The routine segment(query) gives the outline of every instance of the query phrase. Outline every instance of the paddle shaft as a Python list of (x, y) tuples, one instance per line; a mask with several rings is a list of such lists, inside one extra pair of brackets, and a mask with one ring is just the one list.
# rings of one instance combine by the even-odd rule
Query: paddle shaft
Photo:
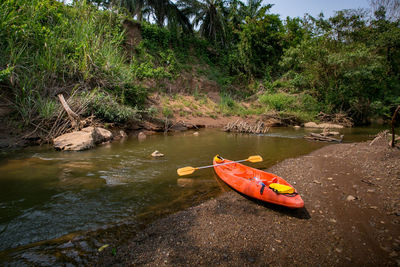
[(213, 165), (204, 166), (195, 168), (196, 169), (202, 169), (211, 167), (224, 165), (236, 163), (247, 161), (249, 160), (247, 159), (243, 160), (235, 161), (224, 163)]

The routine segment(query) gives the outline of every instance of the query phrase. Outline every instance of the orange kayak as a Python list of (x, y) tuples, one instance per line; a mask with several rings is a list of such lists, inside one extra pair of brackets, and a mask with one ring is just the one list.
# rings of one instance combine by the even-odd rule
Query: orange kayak
[(226, 183), (235, 190), (248, 196), (263, 201), (292, 208), (300, 208), (304, 207), (304, 202), (292, 185), (291, 185), (282, 178), (273, 174), (249, 167), (239, 163), (230, 163), (232, 161), (216, 156), (213, 161), (214, 169), (218, 176)]

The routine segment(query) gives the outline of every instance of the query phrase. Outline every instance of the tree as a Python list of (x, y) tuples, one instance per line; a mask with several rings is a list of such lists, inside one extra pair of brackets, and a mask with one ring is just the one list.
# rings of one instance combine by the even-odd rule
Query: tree
[(246, 22), (241, 27), (241, 31), (239, 35), (240, 40), (238, 45), (239, 55), (239, 61), (243, 67), (245, 73), (251, 76), (260, 77), (269, 76), (275, 71), (283, 51), (283, 38), (284, 30), (282, 22), (279, 18), (279, 15), (266, 14), (267, 8), (264, 9), (264, 14), (260, 14), (255, 18), (246, 17)]
[(243, 23), (246, 18), (247, 17), (252, 18), (262, 16), (267, 11), (271, 9), (273, 5), (274, 4), (268, 4), (265, 6), (262, 5), (263, 0), (247, 0), (246, 4), (241, 3), (240, 12), (243, 19)]
[(299, 18), (298, 17), (294, 18), (287, 17), (285, 21), (284, 27), (285, 31), (284, 42), (284, 47), (287, 48), (296, 46), (300, 44), (308, 34), (306, 29), (303, 25), (303, 20)]
[(400, 0), (370, 0), (370, 4), (372, 8), (372, 13), (374, 14), (378, 11), (383, 8), (386, 12), (386, 18), (390, 21), (398, 21), (400, 18)]
[(193, 25), (196, 27), (200, 26), (199, 31), (201, 35), (210, 41), (214, 43), (218, 43), (222, 45), (225, 43), (226, 35), (226, 21), (225, 16), (227, 12), (223, 0), (180, 0), (178, 4), (184, 14), (193, 19)]
[(168, 26), (176, 28), (176, 27), (180, 26), (184, 32), (191, 33), (192, 31), (192, 26), (189, 20), (181, 11), (175, 3), (169, 0), (89, 0), (93, 3), (104, 8), (110, 8), (114, 7), (123, 8), (128, 12), (134, 17), (136, 16), (138, 21), (142, 21), (145, 14), (151, 17), (152, 15), (158, 26), (163, 27), (167, 23)]

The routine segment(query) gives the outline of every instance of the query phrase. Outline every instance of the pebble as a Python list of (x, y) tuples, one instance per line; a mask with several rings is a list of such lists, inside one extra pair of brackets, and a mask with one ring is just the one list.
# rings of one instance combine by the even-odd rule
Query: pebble
[(332, 177), (328, 177), (328, 178), (326, 179), (330, 181), (334, 179)]
[(338, 253), (342, 253), (343, 250), (341, 248), (337, 248), (335, 249)]
[(199, 132), (194, 132), (193, 135), (198, 136), (199, 134)]
[(372, 193), (376, 191), (373, 189), (368, 189), (367, 191), (368, 193)]
[(331, 218), (329, 221), (333, 223), (336, 223), (337, 221), (335, 219)]
[(353, 201), (357, 198), (351, 195), (350, 195), (348, 196), (347, 196), (346, 200), (349, 201)]
[(376, 206), (370, 206), (371, 209), (378, 209), (378, 207)]
[(161, 153), (157, 150), (156, 150), (150, 155), (153, 157), (162, 157), (165, 155)]
[(312, 181), (317, 184), (321, 184), (321, 182), (316, 180)]

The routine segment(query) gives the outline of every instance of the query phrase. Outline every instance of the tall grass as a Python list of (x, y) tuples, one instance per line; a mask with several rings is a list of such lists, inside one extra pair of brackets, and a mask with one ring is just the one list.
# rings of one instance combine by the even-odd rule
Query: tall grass
[[(21, 118), (27, 123), (34, 120), (36, 116), (47, 118), (52, 109), (51, 99), (58, 93), (68, 93), (74, 88), (90, 89), (98, 87), (115, 94), (121, 93), (120, 88), (130, 87), (131, 91), (135, 89), (132, 85), (135, 71), (127, 61), (127, 57), (123, 49), (124, 33), (121, 25), (122, 15), (114, 12), (99, 10), (83, 1), (75, 1), (72, 6), (66, 6), (54, 0), (21, 0), (17, 1), (5, 0), (0, 5), (0, 86), (7, 89), (13, 95), (16, 106)], [(137, 100), (131, 99), (132, 105), (140, 105), (144, 98), (139, 96)]]
[(290, 115), (294, 116), (298, 118), (302, 121), (310, 121), (315, 120), (316, 116), (321, 108), (319, 104), (316, 99), (309, 95), (304, 93), (300, 94), (288, 94), (283, 92), (273, 93), (269, 93), (267, 92), (259, 97), (259, 101), (264, 107), (266, 111), (276, 111), (283, 116)]

